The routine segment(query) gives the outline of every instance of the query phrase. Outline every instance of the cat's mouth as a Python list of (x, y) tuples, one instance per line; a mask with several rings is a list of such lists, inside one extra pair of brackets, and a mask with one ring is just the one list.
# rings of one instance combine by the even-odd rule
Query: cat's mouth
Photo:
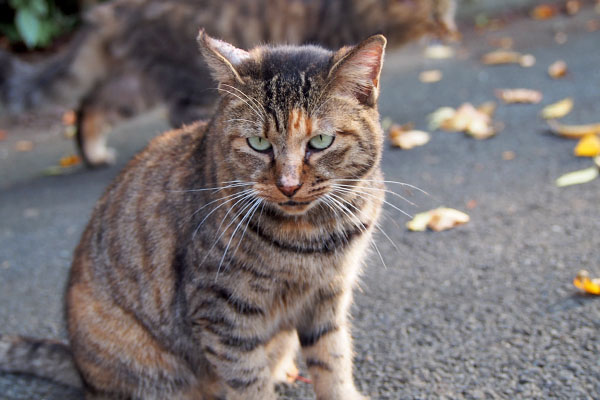
[(281, 206), (305, 206), (311, 203), (312, 202), (307, 201), (301, 202), (291, 200), (286, 202), (281, 203), (277, 203)]

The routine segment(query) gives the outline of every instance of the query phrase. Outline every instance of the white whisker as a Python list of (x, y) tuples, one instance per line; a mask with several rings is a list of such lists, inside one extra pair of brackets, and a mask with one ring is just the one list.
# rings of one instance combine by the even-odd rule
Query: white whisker
[[(194, 239), (198, 231), (201, 226), (207, 219), (211, 215), (218, 209), (230, 202), (236, 200), (236, 201), (228, 211), (225, 218), (229, 213), (239, 202), (251, 197), (252, 197), (253, 193), (253, 189), (248, 189), (242, 192), (236, 193), (233, 197), (217, 206), (206, 215), (198, 225), (193, 233), (192, 240)], [(222, 225), (222, 222), (219, 227), (219, 229)]]
[(210, 248), (201, 262), (201, 264), (204, 262), (212, 250), (227, 231), (227, 230), (244, 211), (254, 203), (253, 198), (254, 194), (250, 194), (250, 195), (243, 198), (234, 203), (222, 219), (221, 222), (216, 230), (218, 232), (220, 232), (223, 225), (228, 216), (235, 207), (241, 202), (243, 202), (242, 208), (231, 218), (231, 222), (226, 226), (214, 242)]
[[(375, 223), (375, 227), (385, 236), (395, 249), (399, 251), (399, 249), (389, 236), (381, 227), (378, 223)], [(359, 209), (353, 204), (349, 201), (345, 199), (340, 196), (336, 196), (339, 200), (345, 203), (353, 208), (358, 212), (360, 212), (360, 209)]]
[[(347, 208), (344, 204), (340, 202), (340, 200), (346, 201), (346, 200), (330, 192), (331, 197), (338, 205), (338, 206), (342, 207), (342, 210), (346, 215), (350, 215), (357, 219), (362, 227), (362, 229), (357, 225), (363, 232), (366, 232), (366, 227), (358, 217)], [(385, 262), (381, 253), (372, 237), (371, 236), (370, 242), (375, 248), (385, 269), (387, 269), (387, 266)], [(336, 198), (341, 199), (336, 201)]]
[(233, 181), (226, 181), (220, 183), (227, 184), (226, 186), (221, 186), (205, 188), (192, 189), (178, 190), (167, 190), (167, 192), (192, 192), (207, 191), (212, 190), (219, 191), (224, 189), (242, 186), (246, 186), (255, 184), (257, 182), (248, 182), (235, 180)]
[(255, 108), (252, 104), (238, 95), (228, 90), (220, 88), (216, 88), (216, 90), (222, 91), (228, 93), (233, 96), (237, 98), (244, 103), (251, 109), (255, 112), (255, 113), (261, 120), (264, 124), (265, 121), (259, 110)]
[(409, 214), (403, 210), (399, 208), (393, 204), (370, 193), (364, 192), (357, 190), (349, 189), (341, 187), (337, 187), (337, 185), (335, 184), (330, 185), (335, 188), (335, 190), (345, 193), (352, 193), (360, 197), (361, 194), (364, 195), (377, 199), (381, 200), (386, 204), (390, 206), (395, 209), (409, 218), (413, 219), (412, 215)]
[(413, 206), (417, 206), (417, 205), (401, 195), (388, 189), (379, 188), (371, 187), (366, 187), (368, 186), (357, 188), (358, 187), (352, 185), (334, 184), (335, 186), (340, 187), (360, 189), (371, 190), (384, 191), (382, 192), (388, 193), (397, 197), (408, 203)]
[[(234, 197), (235, 198), (242, 196), (249, 193), (252, 189), (246, 189), (245, 191), (239, 192), (226, 196), (213, 200), (196, 210), (188, 219), (188, 220), (192, 218), (199, 212), (205, 208), (216, 202), (230, 198)], [(228, 202), (222, 203), (225, 204), (230, 201), (226, 201)], [(210, 214), (206, 216), (208, 217)], [(203, 219), (203, 221), (201, 223), (205, 221)]]
[(226, 83), (221, 83), (222, 86), (225, 86), (237, 91), (239, 93), (252, 102), (260, 107), (265, 115), (267, 114), (267, 113), (265, 109), (261, 103), (256, 99), (252, 97), (247, 95), (246, 93), (239, 89), (231, 85), (225, 84)]
[(215, 281), (217, 280), (221, 267), (226, 256), (231, 243), (236, 233), (240, 227), (244, 222), (247, 218), (247, 222), (242, 234), (234, 251), (232, 257), (234, 256), (242, 242), (251, 219), (262, 202), (263, 199), (257, 198), (251, 207), (246, 213), (236, 227), (229, 240), (218, 267), (216, 276)]
[(362, 179), (332, 179), (332, 181), (337, 181), (358, 182), (371, 182), (386, 183), (395, 184), (407, 187), (418, 191), (428, 196), (432, 196), (429, 193), (420, 188), (413, 185), (407, 183), (387, 180)]
[(228, 122), (234, 122), (238, 121), (247, 122), (255, 125), (259, 127), (263, 126), (259, 123), (255, 121), (248, 120), (246, 119), (237, 118), (235, 119), (230, 119), (225, 121)]

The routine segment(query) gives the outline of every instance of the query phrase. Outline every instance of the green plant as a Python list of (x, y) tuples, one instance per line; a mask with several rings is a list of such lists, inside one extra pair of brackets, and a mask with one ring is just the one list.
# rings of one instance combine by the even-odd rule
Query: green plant
[(75, 17), (64, 15), (57, 6), (54, 0), (9, 0), (8, 4), (14, 11), (14, 19), (12, 24), (4, 24), (0, 25), (0, 32), (6, 36), (12, 43), (22, 41), (28, 48), (43, 47), (48, 46), (54, 38), (71, 29), (76, 21)]

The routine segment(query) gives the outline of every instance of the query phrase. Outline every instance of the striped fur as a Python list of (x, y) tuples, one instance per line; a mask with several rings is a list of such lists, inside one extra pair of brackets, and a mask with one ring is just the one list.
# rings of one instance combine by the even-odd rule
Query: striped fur
[[(0, 108), (17, 111), (59, 101), (78, 110), (78, 146), (88, 165), (100, 165), (114, 161), (115, 153), (106, 147), (105, 132), (112, 124), (160, 104), (168, 108), (170, 122), (174, 127), (210, 116), (217, 96), (205, 65), (200, 57), (195, 57), (197, 27), (202, 26), (210, 33), (244, 48), (249, 48), (262, 43), (280, 43), (295, 44), (314, 43), (333, 48), (354, 43), (372, 34), (384, 33), (393, 45), (401, 45), (430, 32), (446, 37), (454, 28), (454, 0), (114, 0), (95, 8), (88, 15), (84, 26), (66, 50), (44, 64), (32, 66), (12, 60), (0, 61)], [(6, 54), (0, 53), (0, 59), (8, 58)]]
[[(274, 381), (296, 371), (293, 362), (298, 345), (302, 348), (319, 399), (356, 400), (365, 398), (353, 387), (352, 354), (348, 315), (354, 285), (383, 201), (380, 165), (383, 138), (376, 103), (385, 39), (380, 35), (334, 53), (319, 47), (259, 47), (247, 52), (201, 34), (199, 38), (200, 48), (220, 86), (220, 99), (216, 114), (208, 123), (196, 123), (160, 136), (130, 162), (99, 201), (76, 250), (67, 293), (68, 328), (75, 362), (86, 384), (88, 398), (275, 400)], [(310, 139), (319, 133), (336, 136), (331, 147), (320, 151), (307, 145)], [(248, 146), (247, 137), (261, 136), (272, 143), (272, 152), (259, 152)], [(332, 185), (340, 179), (365, 179), (350, 185), (358, 192), (339, 191)], [(281, 185), (296, 179), (300, 187), (295, 193), (286, 194)], [(373, 193), (369, 196), (358, 196), (359, 191)]]

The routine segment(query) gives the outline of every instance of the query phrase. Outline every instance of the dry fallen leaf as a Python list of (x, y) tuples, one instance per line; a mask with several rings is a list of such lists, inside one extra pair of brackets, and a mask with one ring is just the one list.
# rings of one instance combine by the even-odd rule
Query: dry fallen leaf
[(595, 134), (589, 134), (581, 138), (574, 150), (574, 155), (581, 157), (595, 157), (600, 155), (600, 137)]
[(19, 152), (28, 152), (32, 150), (34, 146), (32, 141), (26, 140), (18, 140), (15, 145), (15, 149)]
[(412, 231), (424, 231), (428, 227), (437, 232), (445, 230), (467, 223), (470, 219), (468, 215), (455, 209), (442, 207), (415, 215), (413, 219), (407, 223), (407, 228)]
[(448, 45), (434, 44), (436, 45), (431, 45), (426, 48), (425, 53), (425, 58), (436, 59), (445, 59), (450, 58), (454, 56), (454, 49)]
[(519, 63), (522, 67), (527, 68), (533, 67), (536, 63), (536, 57), (530, 54), (526, 54), (521, 57)]
[(7, 135), (6, 131), (0, 129), (0, 141), (2, 141), (6, 139)]
[(564, 32), (561, 31), (556, 33), (554, 39), (556, 43), (561, 45), (566, 43), (568, 39), (568, 35)]
[(596, 166), (576, 171), (563, 175), (556, 180), (556, 186), (561, 187), (569, 186), (579, 184), (587, 183), (597, 178), (599, 174), (599, 168)]
[(514, 40), (510, 37), (501, 37), (499, 38), (493, 38), (488, 41), (488, 43), (492, 46), (498, 47), (505, 50), (511, 50), (514, 44)]
[(62, 121), (63, 125), (67, 126), (71, 126), (76, 124), (76, 115), (75, 111), (71, 110), (64, 112), (62, 116)]
[(548, 73), (552, 78), (556, 79), (564, 77), (567, 74), (568, 70), (566, 62), (562, 60), (559, 60), (550, 65), (548, 69)]
[(527, 103), (536, 104), (540, 102), (544, 98), (541, 92), (535, 90), (518, 88), (520, 89), (500, 89), (496, 90), (496, 96), (503, 101), (508, 104), (519, 103)]
[(497, 107), (497, 106), (496, 102), (492, 101), (488, 101), (488, 102), (483, 103), (477, 107), (477, 111), (487, 115), (491, 118), (492, 118), (494, 114)]
[(516, 63), (520, 63), (521, 59), (523, 55), (519, 52), (507, 50), (495, 50), (484, 55), (481, 60), (483, 64), (488, 65), (496, 65)]
[(548, 4), (544, 4), (535, 7), (531, 13), (531, 18), (538, 20), (544, 20), (552, 18), (556, 16), (558, 11), (556, 7)]
[(428, 70), (426, 71), (422, 71), (419, 75), (419, 80), (424, 83), (433, 83), (438, 82), (442, 79), (443, 75), (441, 71), (439, 70)]
[(381, 126), (384, 131), (386, 131), (393, 125), (393, 121), (392, 119), (388, 117), (384, 117), (382, 121), (381, 122)]
[(392, 125), (389, 131), (389, 135), (391, 143), (395, 146), (405, 150), (424, 145), (430, 141), (430, 137), (429, 133), (423, 131), (415, 130), (407, 130), (403, 127), (399, 125)]
[(574, 286), (583, 291), (587, 293), (596, 295), (600, 295), (600, 278), (590, 278), (588, 271), (584, 270), (580, 270), (575, 278), (573, 282)]
[(71, 156), (66, 156), (61, 158), (59, 161), (59, 165), (64, 168), (65, 168), (77, 165), (81, 163), (81, 158), (77, 155), (69, 155)]
[(456, 109), (449, 107), (442, 107), (431, 113), (428, 117), (429, 125), (429, 129), (433, 131), (439, 129), (442, 125), (446, 121), (454, 117), (456, 113)]
[(586, 22), (586, 30), (589, 32), (595, 32), (599, 30), (600, 30), (600, 22), (597, 20), (593, 19)]
[(477, 109), (471, 103), (465, 103), (455, 110), (451, 108), (447, 107), (440, 108), (429, 116), (429, 127), (433, 130), (440, 128), (447, 131), (458, 132), (463, 132), (477, 139), (485, 139), (495, 135), (496, 131), (492, 125), (491, 117), (495, 109), (495, 104), (489, 102), (484, 104)]
[(565, 9), (568, 15), (574, 15), (576, 14), (580, 11), (581, 7), (581, 1), (579, 0), (568, 0), (565, 5)]
[(554, 120), (549, 120), (548, 123), (551, 129), (554, 134), (568, 138), (575, 139), (579, 139), (589, 134), (600, 134), (600, 123), (591, 124), (583, 125), (564, 125)]
[(406, 224), (407, 228), (412, 231), (425, 231), (431, 219), (430, 212), (426, 212), (422, 213), (419, 213), (414, 216), (413, 219)]
[(502, 159), (506, 161), (510, 161), (515, 159), (516, 157), (516, 153), (513, 151), (507, 150), (509, 151), (504, 151), (502, 154)]
[(542, 118), (547, 119), (556, 119), (561, 118), (568, 114), (572, 109), (574, 104), (572, 98), (566, 98), (558, 102), (551, 104), (543, 108), (541, 114)]

